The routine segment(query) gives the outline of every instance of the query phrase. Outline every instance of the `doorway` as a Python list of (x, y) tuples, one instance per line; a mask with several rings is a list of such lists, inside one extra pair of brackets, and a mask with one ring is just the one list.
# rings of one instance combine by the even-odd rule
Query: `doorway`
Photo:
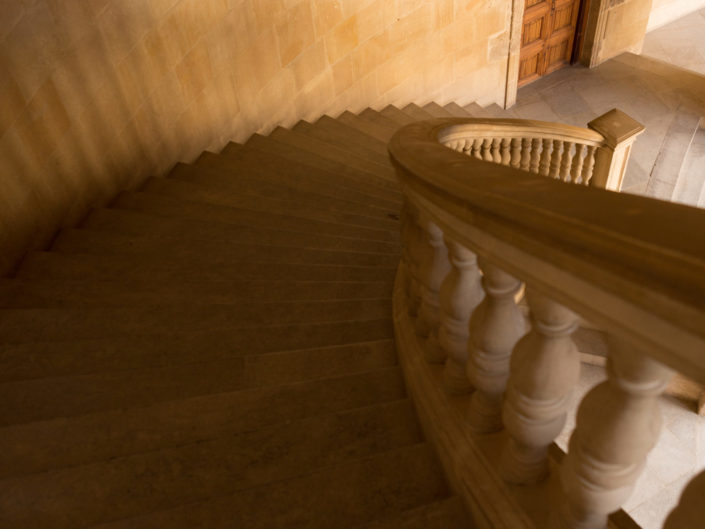
[(541, 77), (570, 64), (576, 55), (575, 45), (581, 9), (581, 0), (525, 0), (522, 28), (519, 64), (518, 87), (525, 85)]

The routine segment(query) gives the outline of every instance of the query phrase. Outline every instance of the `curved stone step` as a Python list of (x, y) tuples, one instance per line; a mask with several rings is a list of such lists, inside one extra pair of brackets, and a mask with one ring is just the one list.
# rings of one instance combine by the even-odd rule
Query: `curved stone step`
[(324, 265), (379, 266), (383, 268), (391, 268), (398, 264), (399, 256), (394, 254), (371, 253), (269, 245), (224, 243), (218, 240), (190, 239), (180, 237), (175, 233), (168, 237), (160, 235), (146, 234), (136, 236), (122, 235), (117, 232), (106, 233), (96, 230), (73, 229), (60, 232), (55, 239), (51, 249), (55, 252), (107, 255), (122, 254), (143, 254), (157, 256), (161, 254), (165, 259), (177, 259), (182, 262), (199, 262), (209, 264), (227, 263), (233, 265), (244, 262), (304, 264)]
[(391, 516), (387, 518), (359, 526), (355, 529), (472, 529), (476, 527), (465, 510), (460, 499), (456, 495), (442, 500), (420, 506)]
[(111, 280), (118, 278), (140, 281), (186, 281), (196, 279), (200, 281), (220, 281), (233, 279), (311, 281), (392, 281), (395, 274), (395, 268), (391, 268), (331, 265), (241, 262), (235, 267), (227, 263), (214, 263), (204, 267), (203, 262), (188, 262), (166, 261), (158, 256), (151, 257), (144, 254), (138, 261), (131, 255), (119, 255), (64, 254), (56, 252), (31, 252), (25, 258), (15, 276), (26, 279), (37, 278), (98, 280)]
[(270, 211), (266, 212), (255, 209), (257, 204), (249, 204), (244, 209), (196, 201), (190, 199), (145, 192), (122, 193), (111, 203), (111, 208), (126, 209), (161, 216), (186, 220), (196, 220), (210, 223), (214, 222), (241, 227), (257, 228), (271, 230), (278, 230), (284, 227), (289, 230), (301, 232), (308, 232), (335, 237), (340, 237), (398, 243), (399, 239), (398, 232), (315, 219), (310, 216), (292, 216)]
[(307, 324), (391, 317), (391, 299), (354, 300), (271, 302), (246, 301), (220, 305), (172, 305), (161, 307), (157, 310), (153, 307), (75, 308), (17, 309), (0, 309), (0, 340), (3, 344), (45, 341), (68, 341), (82, 339), (145, 335), (168, 335), (179, 332), (203, 333), (229, 330), (234, 334), (242, 327)]
[(173, 282), (112, 280), (106, 281), (67, 280), (61, 281), (47, 280), (40, 278), (25, 280), (14, 278), (0, 278), (0, 307), (7, 308), (70, 307), (75, 306), (92, 307), (147, 306), (159, 306), (167, 304), (206, 304), (229, 303), (239, 300), (280, 301), (353, 299), (381, 298), (391, 294), (391, 283), (382, 281), (368, 282), (302, 281), (259, 281), (255, 280), (205, 281), (194, 280)]
[[(199, 180), (207, 176), (208, 180), (223, 181), (227, 183), (233, 180), (247, 182), (251, 180), (273, 182), (285, 188), (343, 199), (349, 201), (384, 208), (398, 208), (402, 195), (373, 186), (365, 186), (361, 179), (350, 179), (341, 174), (297, 160), (298, 156), (283, 156), (280, 151), (269, 151), (265, 157), (260, 150), (254, 149), (246, 145), (236, 156), (229, 156), (207, 153), (197, 165), (178, 165), (169, 177)], [(210, 173), (227, 176), (229, 180), (219, 179)], [(206, 173), (201, 177), (201, 169), (205, 169)], [(304, 161), (310, 157), (300, 156)]]
[(190, 182), (161, 178), (150, 180), (142, 187), (141, 191), (224, 206), (246, 209), (254, 207), (265, 212), (272, 211), (319, 221), (341, 223), (375, 229), (399, 230), (389, 223), (398, 218), (398, 211), (376, 211), (373, 217), (369, 208), (333, 199), (301, 195), (295, 196), (281, 191), (270, 196), (260, 185), (259, 194), (236, 193), (233, 189), (230, 193), (223, 194), (217, 187), (209, 187)]
[(357, 152), (353, 152), (334, 142), (330, 142), (308, 135), (301, 131), (285, 129), (278, 127), (269, 134), (271, 138), (325, 158), (342, 162), (351, 166), (376, 175), (382, 179), (386, 179), (389, 183), (398, 186), (394, 172), (387, 159), (380, 161), (371, 160)]
[(119, 409), (17, 424), (0, 428), (0, 471), (4, 477), (33, 473), (181, 446), (226, 435), (257, 430), (272, 425), (398, 400), (405, 397), (403, 382), (399, 368), (387, 368), (368, 372), (283, 385), (203, 395), (160, 402), (133, 408)]
[(4, 521), (17, 528), (42, 526), (63, 527), (89, 526), (96, 523), (126, 518), (228, 495), (318, 471), (323, 473), (326, 467), (395, 450), (420, 443), (422, 439), (411, 404), (404, 400), (328, 415), (317, 416), (159, 451), (129, 456), (96, 463), (0, 480), (0, 489), (7, 491), (0, 498), (0, 508)]
[[(352, 366), (359, 360), (364, 365), (371, 359), (388, 358), (393, 351), (391, 322), (386, 318), (325, 323), (263, 326), (241, 328), (235, 333), (228, 330), (196, 333), (185, 330), (169, 335), (129, 336), (76, 340), (69, 342), (40, 342), (17, 344), (5, 344), (0, 352), (0, 381), (7, 382), (53, 377), (74, 376), (140, 369), (147, 369), (235, 357), (249, 357), (253, 365), (270, 360), (287, 361), (289, 352), (295, 352), (302, 356), (299, 365), (288, 365), (286, 372), (273, 371), (259, 374), (258, 379), (273, 381), (291, 380), (301, 373), (323, 375), (335, 372), (339, 366)], [(347, 358), (346, 354), (358, 354), (360, 358)], [(253, 360), (253, 355), (273, 355)], [(314, 364), (317, 359), (326, 362), (321, 365)]]
[(447, 497), (448, 490), (431, 449), (425, 444), (419, 444), (328, 468), (296, 478), (226, 496), (97, 527), (108, 529), (159, 527), (197, 527), (206, 526), (212, 529), (238, 527), (261, 529), (272, 527), (303, 527), (310, 529), (337, 527), (350, 527)]
[(137, 236), (142, 235), (166, 237), (177, 235), (186, 240), (197, 240), (218, 241), (225, 244), (246, 244), (280, 246), (291, 246), (303, 248), (337, 251), (356, 251), (366, 253), (376, 253), (399, 254), (400, 250), (399, 244), (348, 237), (339, 237), (308, 231), (297, 231), (291, 228), (296, 228), (283, 223), (280, 229), (269, 229), (202, 220), (194, 218), (164, 217), (145, 212), (112, 208), (102, 208), (91, 211), (78, 227), (83, 230), (93, 230), (105, 232), (116, 232), (122, 235)]

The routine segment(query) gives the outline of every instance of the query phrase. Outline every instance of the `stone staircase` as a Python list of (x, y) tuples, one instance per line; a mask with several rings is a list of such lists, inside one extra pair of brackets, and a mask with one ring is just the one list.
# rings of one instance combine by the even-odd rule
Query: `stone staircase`
[(149, 180), (139, 191), (120, 194), (109, 208), (95, 209), (78, 228), (60, 231), (49, 250), (29, 253), (11, 278), (0, 279), (0, 377), (2, 428), (0, 435), (0, 526), (15, 528), (273, 527), (466, 528), (474, 526), (459, 499), (450, 492), (439, 463), (422, 434), (397, 365), (392, 329), (391, 290), (399, 255), (398, 218), (401, 198), (385, 145), (397, 127), (421, 118), (468, 115), (461, 107), (430, 104), (344, 114), (253, 137), (243, 145), (229, 144), (220, 154), (204, 153), (193, 165), (179, 164), (167, 178)]

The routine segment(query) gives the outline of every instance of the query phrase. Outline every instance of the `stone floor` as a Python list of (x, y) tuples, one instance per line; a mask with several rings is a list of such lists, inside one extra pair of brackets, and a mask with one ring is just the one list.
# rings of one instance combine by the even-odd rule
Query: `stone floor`
[[(639, 194), (652, 194), (655, 188), (652, 173), (656, 159), (677, 113), (683, 109), (705, 117), (705, 103), (682, 92), (673, 77), (654, 75), (653, 71), (639, 70), (620, 60), (612, 60), (591, 70), (580, 66), (561, 70), (519, 90), (517, 104), (505, 113), (510, 116), (560, 122), (581, 126), (612, 108), (619, 108), (645, 125), (646, 130), (635, 143), (622, 191)], [(649, 457), (645, 472), (624, 508), (645, 529), (660, 529), (667, 514), (676, 504), (682, 490), (692, 476), (705, 468), (705, 418), (694, 415), (692, 406), (671, 397), (663, 397), (661, 401), (664, 427), (656, 448)], [(643, 54), (705, 74), (705, 10), (701, 10), (651, 32), (646, 38)], [(605, 378), (604, 368), (585, 365), (580, 386), (574, 401), (575, 406), (587, 391)], [(571, 416), (559, 442), (564, 448), (574, 425), (574, 416)]]
[(650, 32), (646, 37), (641, 53), (705, 75), (705, 8)]

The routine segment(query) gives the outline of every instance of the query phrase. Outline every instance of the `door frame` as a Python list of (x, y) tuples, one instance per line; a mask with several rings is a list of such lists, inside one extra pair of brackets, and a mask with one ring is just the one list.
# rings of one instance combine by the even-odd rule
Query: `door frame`
[[(518, 86), (521, 40), (522, 35), (525, 0), (512, 0), (512, 6), (508, 52), (507, 73), (505, 87), (504, 108), (508, 108), (515, 104)], [(587, 22), (590, 5), (604, 0), (580, 0), (578, 22), (576, 29), (576, 36), (571, 57), (571, 65), (581, 58), (586, 38), (586, 33), (589, 29)]]

